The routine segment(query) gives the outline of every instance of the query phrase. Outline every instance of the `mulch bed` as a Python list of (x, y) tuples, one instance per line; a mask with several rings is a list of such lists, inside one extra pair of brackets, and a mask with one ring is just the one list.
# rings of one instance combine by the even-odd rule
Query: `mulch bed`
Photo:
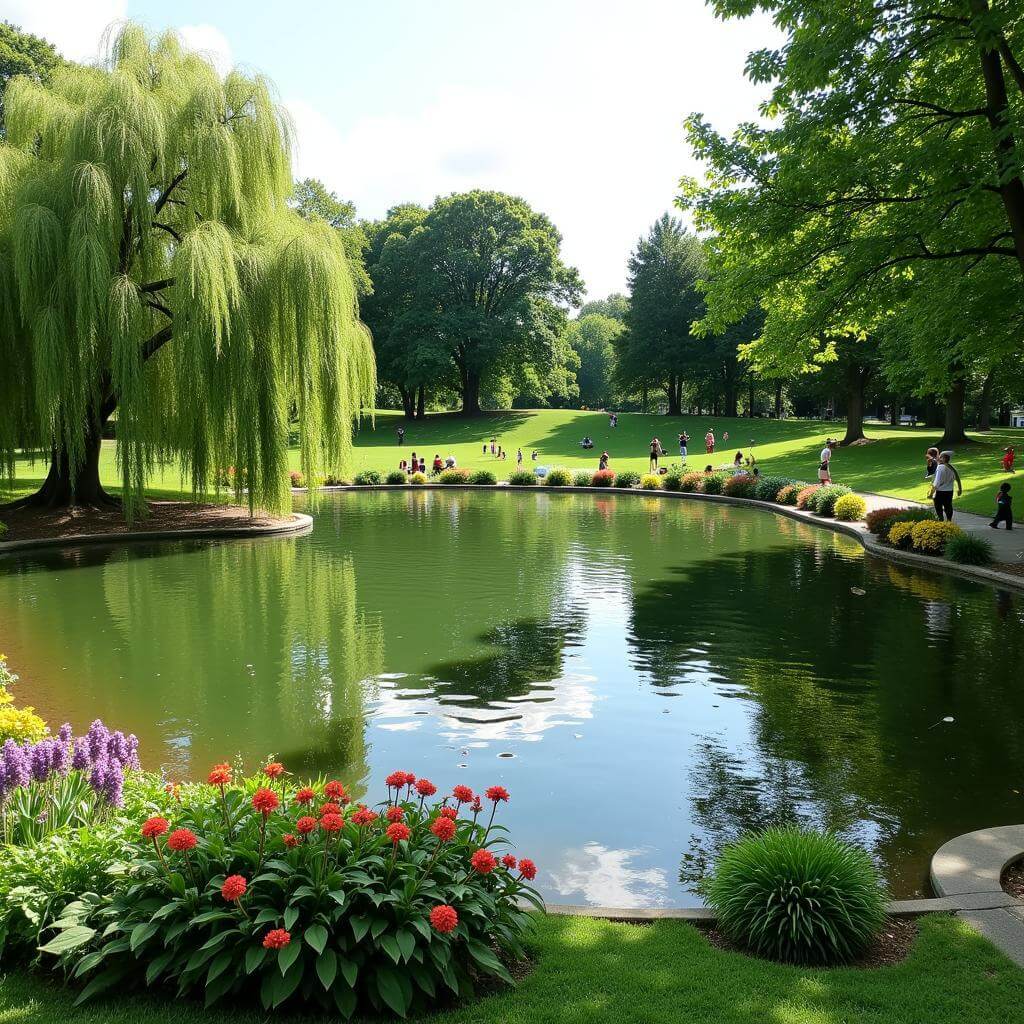
[[(854, 968), (871, 969), (898, 964), (907, 958), (918, 932), (917, 922), (912, 918), (899, 918), (893, 917), (888, 919), (874, 945), (861, 957), (847, 965)], [(733, 944), (716, 928), (702, 930), (712, 945), (719, 949), (754, 956), (749, 950), (740, 948)]]
[(120, 509), (54, 509), (20, 508), (4, 512), (0, 507), (0, 519), (9, 527), (3, 541), (52, 538), (74, 538), (78, 536), (102, 534), (114, 537), (138, 532), (190, 530), (208, 528), (229, 529), (271, 525), (286, 522), (288, 518), (278, 518), (262, 515), (249, 516), (248, 508), (230, 505), (164, 501), (148, 502), (148, 515), (137, 518), (129, 528)]
[(1002, 887), (1006, 893), (1018, 899), (1024, 899), (1024, 860), (1019, 860), (1008, 866), (1004, 871), (1001, 880)]

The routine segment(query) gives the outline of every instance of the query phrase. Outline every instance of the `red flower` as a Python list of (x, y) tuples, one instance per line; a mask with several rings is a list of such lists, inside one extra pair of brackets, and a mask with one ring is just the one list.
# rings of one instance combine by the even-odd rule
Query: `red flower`
[(478, 849), (473, 854), (470, 861), (472, 869), (481, 874), (490, 874), (495, 868), (497, 863), (495, 858), (491, 852), (485, 849)]
[(213, 767), (208, 776), (208, 784), (213, 785), (223, 786), (232, 783), (232, 771), (230, 767), (227, 763), (220, 763)]
[(411, 787), (415, 784), (416, 780), (416, 776), (414, 773), (404, 772), (404, 784)]
[(264, 773), (267, 777), (273, 780), (281, 776), (285, 770), (283, 764), (276, 762), (272, 762), (265, 766)]
[(289, 932), (283, 929), (273, 929), (264, 937), (263, 944), (264, 948), (269, 949), (281, 949), (288, 945), (291, 940), (291, 936)]
[(418, 793), (423, 797), (430, 797), (437, 793), (437, 787), (428, 779), (422, 778), (415, 782), (415, 787)]
[(254, 794), (252, 798), (252, 807), (266, 816), (278, 807), (280, 802), (276, 793), (269, 789), (265, 788), (259, 788)]
[(320, 823), (321, 829), (329, 833), (338, 831), (344, 827), (345, 820), (340, 814), (328, 813), (321, 818)]
[(148, 839), (155, 838), (164, 834), (168, 831), (169, 823), (166, 819), (158, 816), (154, 816), (146, 820), (141, 828), (141, 833), (143, 837)]
[(391, 823), (400, 822), (404, 819), (404, 810), (400, 807), (390, 807), (386, 813), (387, 820)]
[(515, 870), (517, 863), (516, 857), (510, 854), (506, 854), (501, 859), (502, 864), (509, 870)]
[(532, 881), (536, 876), (537, 872), (537, 868), (534, 862), (529, 859), (524, 858), (519, 861), (519, 869), (522, 876), (527, 880)]
[(287, 848), (292, 848), (298, 845), (299, 840), (291, 833), (287, 833), (282, 836), (283, 845)]
[(364, 807), (360, 807), (352, 816), (351, 820), (355, 824), (360, 827), (371, 824), (379, 817), (376, 813)]
[(495, 803), (509, 800), (509, 793), (504, 787), (495, 785), (488, 788), (485, 794), (488, 799)]
[(442, 934), (447, 934), (454, 930), (458, 923), (458, 915), (455, 909), (448, 905), (437, 905), (431, 911), (429, 917), (432, 927), (438, 932)]
[(431, 825), (431, 831), (441, 842), (448, 842), (452, 840), (456, 833), (456, 825), (452, 820), (446, 817), (437, 817)]
[(341, 814), (342, 810), (338, 804), (331, 802), (327, 802), (322, 805), (319, 812), (321, 816), (328, 814)]
[(294, 799), (297, 804), (304, 805), (310, 803), (314, 800), (316, 795), (314, 790), (308, 786), (300, 789), (296, 792)]
[(439, 811), (439, 816), (449, 819), (453, 821), (457, 820), (458, 814), (456, 808), (448, 807), (442, 807)]
[(471, 810), (474, 814), (478, 814), (482, 811), (483, 807), (479, 796), (474, 796), (474, 798), (471, 806)]
[(297, 831), (303, 835), (307, 835), (315, 830), (317, 826), (317, 820), (310, 816), (303, 816), (298, 819), (295, 826)]
[(410, 829), (404, 824), (400, 822), (395, 822), (386, 828), (386, 836), (395, 844), (409, 838), (411, 834)]
[(221, 889), (221, 895), (227, 901), (235, 901), (241, 898), (247, 890), (247, 881), (242, 875), (231, 875), (226, 878)]
[(335, 780), (331, 780), (326, 783), (324, 787), (324, 792), (328, 799), (337, 801), (344, 799), (346, 794), (344, 786), (340, 782)]
[(459, 804), (472, 802), (474, 798), (474, 793), (470, 787), (463, 785), (456, 785), (453, 790), (453, 796)]
[(405, 784), (406, 774), (402, 771), (396, 771), (387, 776), (385, 781), (388, 788), (392, 788), (401, 789)]
[(179, 828), (170, 834), (167, 840), (167, 846), (172, 850), (182, 852), (193, 849), (197, 843), (197, 837), (192, 831), (186, 828)]

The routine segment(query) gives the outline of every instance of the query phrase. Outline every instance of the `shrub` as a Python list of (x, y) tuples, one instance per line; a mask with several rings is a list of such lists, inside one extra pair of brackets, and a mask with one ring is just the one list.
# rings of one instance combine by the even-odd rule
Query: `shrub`
[(577, 487), (591, 487), (593, 474), (588, 470), (577, 470), (573, 476), (573, 485)]
[(289, 475), (290, 477), (290, 486), (294, 488), (304, 488), (306, 484), (304, 475), (298, 471), (291, 471)]
[(790, 478), (779, 476), (762, 476), (757, 482), (752, 496), (758, 500), (772, 502), (777, 501), (779, 492), (785, 487), (790, 486), (793, 482)]
[(596, 487), (611, 487), (616, 480), (616, 474), (611, 470), (599, 470), (594, 473), (591, 478), (591, 486)]
[(469, 480), (470, 472), (467, 468), (455, 467), (442, 470), (438, 476), (438, 482), (445, 485), (449, 485), (466, 484)]
[(725, 481), (730, 478), (724, 473), (717, 472), (709, 474), (701, 474), (701, 489), (703, 493), (715, 495), (723, 493)]
[(835, 518), (841, 521), (850, 522), (859, 521), (864, 517), (866, 510), (866, 501), (858, 495), (851, 493), (840, 497), (835, 501), (834, 510)]
[[(349, 486), (351, 481), (333, 472), (328, 472), (325, 476), (323, 482), (324, 486), (332, 487), (345, 486)], [(394, 475), (389, 473), (389, 476)], [(402, 471), (395, 471), (400, 473)], [(404, 473), (401, 475), (404, 477)]]
[(564, 487), (571, 486), (572, 482), (572, 476), (569, 470), (561, 467), (556, 467), (549, 470), (545, 481), (546, 485), (556, 487)]
[(640, 484), (641, 474), (635, 471), (629, 470), (624, 470), (615, 474), (614, 486), (618, 488), (632, 488)]
[(516, 486), (533, 486), (536, 482), (536, 477), (531, 471), (524, 469), (513, 471), (509, 477), (509, 484)]
[[(388, 799), (373, 810), (350, 804), (339, 782), (297, 791), (267, 778), (232, 781), (227, 766), (216, 766), (217, 784), (189, 787), (161, 814), (134, 820), (135, 838), (126, 844), (123, 869), (105, 896), (84, 898), (64, 911), (54, 936), (41, 950), (58, 955), (85, 984), (82, 1001), (114, 984), (175, 985), (178, 995), (203, 992), (206, 1005), (258, 991), (265, 1010), (280, 1007), (371, 1017), (428, 1010), (449, 992), (458, 997), (471, 994), (474, 981), (512, 980), (502, 960), (521, 959), (528, 920), (518, 904), (524, 899), (540, 908), (540, 899), (527, 883), (537, 874), (533, 862), (507, 854), (497, 861), (506, 830), (491, 827), (496, 807), (509, 796), (501, 786), (486, 790), (492, 808), (478, 819), (477, 805), (455, 798), (426, 802), (438, 791), (431, 782), (400, 771), (389, 777)], [(440, 812), (454, 802), (455, 818)]]
[(705, 478), (704, 474), (697, 472), (691, 472), (683, 475), (680, 480), (679, 491), (688, 493), (701, 492)]
[(354, 483), (359, 486), (379, 486), (382, 482), (382, 475), (376, 470), (362, 470), (354, 476)]
[(791, 506), (795, 505), (799, 494), (806, 485), (802, 483), (797, 482), (786, 485), (779, 490), (776, 496), (776, 502), (783, 505)]
[(428, 483), (428, 479), (425, 473), (421, 472), (415, 472), (409, 476), (409, 483), (416, 485), (423, 485)]
[(385, 477), (385, 483), (389, 485), (402, 485), (407, 483), (407, 474), (402, 470), (390, 470)]
[(640, 489), (647, 490), (660, 490), (662, 487), (662, 479), (660, 475), (656, 474), (646, 474), (641, 477), (639, 484)]
[(808, 485), (798, 492), (795, 503), (796, 508), (803, 510), (808, 509), (808, 504), (817, 490), (819, 489), (819, 485)]
[(935, 520), (931, 521), (920, 521), (913, 524), (911, 532), (911, 543), (914, 550), (924, 554), (935, 555), (941, 555), (944, 551), (946, 544), (951, 538), (962, 535), (963, 531), (953, 523), (942, 521)]
[(868, 531), (877, 535), (881, 534), (884, 525), (892, 525), (886, 521), (895, 521), (898, 516), (905, 510), (901, 508), (891, 507), (884, 507), (867, 512), (865, 520)]
[(472, 472), (468, 478), (468, 483), (475, 485), (496, 485), (497, 479), (494, 473), (489, 470), (483, 469)]
[(674, 468), (670, 468), (661, 478), (661, 484), (664, 490), (677, 492), (681, 490), (681, 483), (684, 475), (681, 470)]
[(754, 489), (756, 485), (754, 478), (747, 474), (739, 474), (729, 476), (724, 480), (722, 493), (734, 497), (749, 498), (753, 497)]
[[(32, 707), (14, 708), (14, 696), (10, 691), (18, 681), (18, 676), (9, 669), (5, 655), (0, 654), (0, 747), (9, 739), (18, 744), (34, 743), (44, 738), (48, 731), (45, 721), (35, 713)], [(3, 769), (0, 766), (0, 806), (4, 797)]]
[(881, 540), (889, 540), (889, 533), (893, 525), (897, 523), (915, 523), (925, 521), (935, 521), (935, 517), (932, 511), (926, 508), (905, 508), (907, 509), (888, 510), (892, 513), (877, 523), (877, 534)]
[(965, 533), (958, 536), (954, 535), (947, 540), (945, 548), (945, 556), (951, 561), (959, 564), (981, 566), (989, 565), (993, 559), (993, 547), (985, 538)]
[(718, 914), (718, 926), (730, 940), (758, 954), (789, 964), (833, 964), (849, 961), (866, 950), (885, 922), (885, 894), (868, 853), (831, 835), (788, 827), (768, 829), (745, 837), (724, 849), (704, 890), (709, 903)]
[(806, 507), (818, 515), (824, 517), (830, 517), (834, 515), (836, 501), (841, 497), (852, 493), (851, 489), (844, 485), (830, 484), (816, 488), (815, 492), (809, 499)]
[(914, 521), (901, 520), (891, 524), (886, 534), (887, 541), (894, 546), (906, 549), (910, 548), (912, 541), (912, 532), (915, 525)]

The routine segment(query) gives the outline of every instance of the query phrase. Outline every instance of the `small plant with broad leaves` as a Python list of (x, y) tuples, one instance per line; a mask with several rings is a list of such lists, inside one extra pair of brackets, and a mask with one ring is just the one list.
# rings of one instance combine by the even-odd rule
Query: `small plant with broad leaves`
[(329, 487), (350, 486), (351, 481), (334, 472), (329, 472), (324, 476), (323, 483), (324, 486)]
[(111, 891), (103, 895), (86, 893), (66, 908), (40, 951), (62, 957), (73, 978), (84, 984), (79, 1003), (113, 987), (175, 985), (179, 994), (201, 994), (207, 1005), (257, 994), (265, 1009), (287, 1008), (353, 1015), (407, 1014), (427, 1010), (444, 998), (471, 996), (477, 983), (498, 979), (511, 984), (507, 963), (521, 958), (529, 919), (519, 901), (543, 907), (530, 882), (536, 875), (535, 864), (508, 851), (507, 832), (494, 818), (510, 794), (499, 785), (478, 796), (461, 784), (440, 800), (433, 782), (399, 770), (386, 779), (388, 798), (374, 808), (351, 804), (342, 783), (290, 786), (283, 766), (272, 762), (259, 777), (234, 781), (230, 765), (215, 765), (205, 786), (183, 787), (177, 801), (154, 807), (149, 817), (139, 822)]
[(379, 471), (371, 469), (363, 470), (356, 474), (353, 481), (356, 486), (379, 486), (383, 481), (382, 475)]
[(885, 922), (885, 895), (877, 870), (866, 852), (830, 834), (785, 827), (751, 834), (724, 848), (709, 878), (702, 885), (703, 894), (717, 915), (719, 929), (732, 942), (759, 955), (787, 963), (825, 965), (848, 962), (866, 951)]

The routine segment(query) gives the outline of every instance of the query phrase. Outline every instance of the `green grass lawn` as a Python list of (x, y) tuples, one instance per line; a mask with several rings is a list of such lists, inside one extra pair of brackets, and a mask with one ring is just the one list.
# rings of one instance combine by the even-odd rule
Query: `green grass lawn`
[[(909, 959), (899, 965), (877, 969), (814, 970), (785, 967), (714, 949), (694, 928), (676, 921), (634, 926), (580, 918), (540, 919), (535, 941), (538, 959), (534, 971), (515, 988), (454, 1011), (431, 1017), (438, 1024), (653, 1024), (663, 1022), (725, 1024), (959, 1024), (964, 1020), (1007, 1021), (1018, 1019), (1024, 1000), (1024, 973), (962, 922), (944, 916), (925, 919)], [(50, 1024), (59, 1019), (87, 1024), (183, 1024), (206, 1020), (226, 1024), (256, 1024), (269, 1018), (262, 1012), (224, 1009), (205, 1014), (195, 1003), (158, 997), (111, 999), (73, 1009), (73, 992), (37, 978), (12, 973), (0, 978), (0, 1023), (5, 1024)]]
[[(538, 449), (542, 464), (596, 469), (599, 452), (609, 450), (612, 468), (647, 470), (649, 440), (658, 435), (669, 454), (666, 463), (678, 462), (677, 435), (684, 428), (691, 436), (689, 466), (701, 470), (709, 460), (717, 466), (729, 461), (737, 449), (749, 450), (751, 440), (762, 472), (815, 480), (818, 454), (826, 436), (842, 434), (842, 424), (800, 420), (730, 419), (718, 417), (671, 417), (622, 413), (617, 429), (610, 429), (606, 414), (568, 410), (494, 412), (471, 420), (452, 414), (432, 414), (421, 422), (404, 420), (399, 412), (379, 412), (373, 425), (365, 421), (356, 437), (356, 469), (391, 470), (414, 450), (430, 463), (435, 454), (455, 456), (460, 466), (493, 469), (501, 480), (514, 470), (516, 450), (521, 446), (528, 466), (532, 449)], [(933, 429), (871, 425), (866, 432), (876, 443), (835, 451), (832, 476), (856, 489), (920, 500), (926, 499), (923, 452), (940, 433)], [(1005, 477), (1000, 466), (1001, 450), (1011, 442), (1020, 450), (1024, 466), (1024, 430), (999, 429), (973, 436), (974, 443), (960, 447), (955, 458), (966, 489), (958, 508), (992, 515), (997, 484)], [(18, 463), (18, 493), (39, 485), (46, 466), (24, 460)], [(154, 497), (180, 496), (182, 487), (175, 470), (153, 476), (152, 485)], [(113, 489), (118, 481), (112, 443), (103, 452), (102, 476)], [(510, 454), (503, 464), (481, 450), (493, 435)], [(705, 459), (703, 436), (712, 425), (719, 441), (714, 459)], [(582, 451), (578, 443), (588, 433), (597, 447), (591, 452)], [(406, 426), (405, 446), (397, 447), (396, 426)], [(1024, 505), (1024, 496), (1017, 496), (1018, 518)]]

